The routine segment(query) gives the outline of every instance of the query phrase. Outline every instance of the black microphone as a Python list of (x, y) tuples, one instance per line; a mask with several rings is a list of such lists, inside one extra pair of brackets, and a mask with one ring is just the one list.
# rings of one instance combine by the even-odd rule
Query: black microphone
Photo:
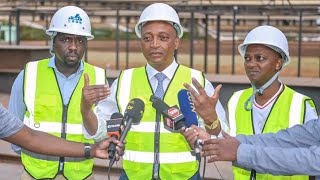
[[(179, 105), (181, 109), (182, 114), (185, 116), (185, 123), (187, 128), (188, 128), (192, 125), (194, 125), (198, 126), (198, 120), (194, 105), (193, 101), (192, 100), (192, 96), (190, 92), (185, 89), (183, 89), (178, 92), (178, 97)], [(200, 147), (203, 143), (201, 139), (197, 139), (195, 142), (194, 147), (195, 147), (194, 151), (196, 156), (196, 158), (199, 162), (201, 161), (201, 157), (200, 152), (201, 151)]]
[[(134, 98), (129, 101), (129, 102), (124, 113), (124, 120), (126, 123), (125, 127), (120, 137), (119, 141), (122, 143), (124, 140), (127, 134), (130, 129), (132, 124), (139, 124), (144, 112), (144, 107), (145, 107), (144, 103), (141, 99), (137, 98)], [(115, 156), (113, 159), (110, 159), (109, 166), (110, 167), (112, 166), (115, 160)]]
[(137, 98), (134, 98), (129, 101), (129, 102), (124, 113), (124, 119), (126, 123), (126, 125), (124, 129), (119, 141), (122, 142), (125, 138), (127, 134), (130, 129), (132, 124), (139, 124), (144, 112), (145, 105), (143, 101), (141, 99)]
[(161, 99), (152, 95), (149, 100), (153, 102), (152, 106), (157, 110), (163, 115), (163, 118), (164, 128), (171, 132), (176, 132), (181, 128), (185, 126), (184, 119), (184, 117), (177, 105), (171, 107), (168, 105)]
[[(123, 125), (123, 118), (124, 118), (122, 114), (117, 112), (111, 115), (111, 119), (107, 121), (107, 134), (109, 138), (114, 138), (118, 140), (120, 138), (121, 132), (121, 125)], [(108, 148), (109, 159), (113, 159), (116, 151), (116, 146), (115, 144), (111, 142), (110, 146)]]

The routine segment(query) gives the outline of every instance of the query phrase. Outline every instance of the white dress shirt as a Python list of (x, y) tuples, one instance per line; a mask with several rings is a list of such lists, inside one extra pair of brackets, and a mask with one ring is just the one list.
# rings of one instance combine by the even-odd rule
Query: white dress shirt
[[(84, 134), (86, 138), (91, 138), (95, 140), (95, 141), (99, 141), (107, 137), (106, 121), (110, 119), (111, 115), (116, 112), (119, 112), (117, 105), (116, 98), (116, 94), (118, 83), (118, 78), (113, 83), (111, 87), (111, 94), (105, 99), (99, 102), (96, 109), (96, 114), (98, 122), (98, 126), (96, 134), (92, 135), (88, 134), (84, 127)], [(169, 65), (166, 69), (161, 72), (167, 76), (163, 82), (163, 89), (166, 90), (178, 66), (177, 62), (174, 60), (171, 65)], [(221, 127), (224, 131), (228, 132), (229, 128), (224, 108), (223, 107), (219, 100), (216, 107), (217, 114), (220, 121)], [(158, 83), (154, 75), (159, 72), (150, 65), (148, 63), (146, 66), (147, 75), (152, 88), (154, 93)], [(208, 96), (212, 96), (214, 92), (214, 88), (210, 82), (205, 78), (205, 90)], [(204, 128), (204, 123), (202, 119), (199, 119), (199, 127)]]

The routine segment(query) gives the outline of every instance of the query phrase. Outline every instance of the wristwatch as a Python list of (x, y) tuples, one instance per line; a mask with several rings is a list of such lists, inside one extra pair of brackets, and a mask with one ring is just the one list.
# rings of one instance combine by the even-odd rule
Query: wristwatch
[(212, 130), (218, 127), (220, 121), (218, 120), (220, 119), (215, 119), (217, 120), (213, 121), (211, 125), (209, 125), (205, 124), (205, 127), (211, 130)]
[(85, 147), (84, 145), (84, 156), (87, 160), (88, 158), (89, 160), (90, 156), (91, 147), (89, 143), (84, 143)]

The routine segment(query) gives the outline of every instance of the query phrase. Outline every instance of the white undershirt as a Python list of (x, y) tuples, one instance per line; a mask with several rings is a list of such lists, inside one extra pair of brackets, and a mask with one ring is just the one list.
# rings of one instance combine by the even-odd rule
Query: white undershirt
[[(277, 98), (281, 93), (284, 87), (283, 83), (281, 83), (281, 85), (279, 89), (275, 95), (263, 105), (261, 105), (257, 104), (256, 100), (254, 99), (252, 112), (253, 114), (253, 122), (255, 134), (261, 134), (264, 126), (275, 101)], [(315, 108), (311, 107), (312, 106), (308, 103), (306, 103), (306, 109), (304, 122), (306, 122), (313, 119), (317, 119), (318, 117)]]

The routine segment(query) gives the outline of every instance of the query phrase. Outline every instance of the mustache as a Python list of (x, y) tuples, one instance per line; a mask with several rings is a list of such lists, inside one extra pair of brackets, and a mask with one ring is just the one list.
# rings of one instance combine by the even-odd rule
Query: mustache
[(76, 52), (70, 52), (65, 55), (67, 56), (78, 56), (80, 55)]
[(150, 52), (148, 53), (150, 54), (164, 54), (160, 51), (152, 51)]

